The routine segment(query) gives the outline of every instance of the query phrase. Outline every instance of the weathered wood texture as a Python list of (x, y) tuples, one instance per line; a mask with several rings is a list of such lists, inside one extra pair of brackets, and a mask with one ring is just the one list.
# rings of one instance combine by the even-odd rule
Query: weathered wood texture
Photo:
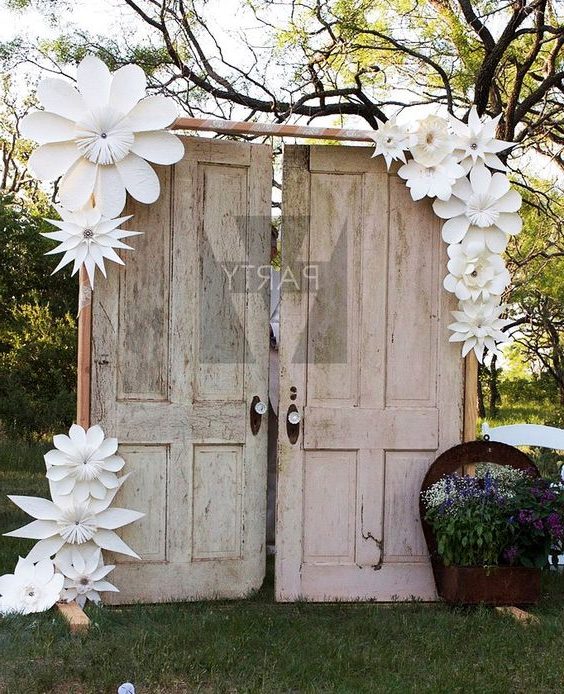
[(79, 302), (77, 356), (77, 424), (85, 428), (90, 427), (90, 402), (91, 368), (92, 320), (92, 292), (85, 267), (83, 265), (79, 272)]
[(473, 352), (465, 358), (465, 392), (464, 415), (464, 442), (476, 440), (477, 434), (478, 412), (478, 361)]
[(457, 346), (448, 342), (448, 326), (455, 299), (441, 289), (447, 253), (441, 240), (440, 225), (428, 201), (413, 203), (403, 181), (388, 173), (382, 158), (372, 159), (366, 147), (294, 146), (286, 147), (283, 180), (283, 268), (292, 268), (300, 289), (289, 283), (282, 284), (280, 367), (280, 416), (284, 418), (292, 401), (303, 415), (298, 443), (291, 444), (280, 426), (276, 588), (277, 600), (349, 600), (436, 599), (435, 585), (419, 518), (418, 496), (422, 479), (435, 455), (462, 440), (464, 420), (464, 366)]
[(116, 556), (115, 582), (122, 592), (109, 595), (117, 603), (244, 596), (261, 585), (264, 574), (267, 422), (254, 437), (249, 428), (249, 406), (255, 394), (266, 402), (268, 370), (268, 284), (257, 283), (256, 271), (243, 269), (243, 265), (268, 265), (270, 249), (271, 150), (268, 146), (185, 138), (186, 156), (175, 167), (160, 168), (161, 196), (151, 207), (129, 203), (130, 227), (145, 233), (136, 238), (124, 268), (111, 267), (108, 280), (97, 287), (93, 304), (93, 361), (92, 396), (93, 421), (100, 422), (109, 436), (117, 436), (130, 477), (115, 500), (118, 505), (147, 512), (145, 517), (121, 533), (143, 558), (140, 562)]

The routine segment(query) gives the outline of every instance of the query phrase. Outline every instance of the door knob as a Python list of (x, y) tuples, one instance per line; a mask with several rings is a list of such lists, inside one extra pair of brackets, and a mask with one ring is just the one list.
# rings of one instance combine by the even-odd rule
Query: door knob
[(288, 409), (286, 420), (286, 426), (288, 437), (291, 443), (294, 444), (297, 442), (299, 435), (301, 416), (297, 408), (293, 403)]
[(252, 400), (250, 408), (250, 426), (252, 434), (256, 436), (260, 429), (263, 415), (267, 413), (267, 406), (256, 394)]

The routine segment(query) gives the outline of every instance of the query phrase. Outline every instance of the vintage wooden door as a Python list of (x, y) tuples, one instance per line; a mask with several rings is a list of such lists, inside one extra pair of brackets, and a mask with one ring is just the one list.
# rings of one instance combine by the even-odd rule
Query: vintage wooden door
[[(463, 440), (463, 366), (458, 347), (448, 343), (449, 310), (456, 304), (441, 287), (447, 261), (439, 223), (428, 201), (413, 202), (403, 181), (387, 171), (382, 157), (372, 159), (368, 148), (331, 146), (285, 147), (283, 186), (283, 219), (282, 300), (281, 305), (279, 478), (277, 520), (276, 591), (277, 600), (435, 599), (434, 583), (419, 520), (418, 495), (421, 481), (432, 459), (441, 451)], [(300, 424), (286, 425), (287, 413), (295, 408)]]
[(266, 403), (268, 371), (268, 282), (257, 280), (270, 259), (271, 151), (269, 146), (185, 138), (186, 155), (178, 165), (160, 170), (161, 196), (151, 207), (134, 204), (128, 210), (135, 215), (129, 227), (146, 232), (135, 239), (124, 268), (111, 268), (107, 282), (99, 282), (93, 295), (92, 421), (101, 423), (109, 435), (117, 436), (130, 478), (120, 492), (119, 505), (147, 512), (145, 518), (123, 530), (123, 537), (143, 557), (141, 562), (116, 556), (115, 582), (122, 592), (110, 595), (115, 602), (152, 601), (244, 596), (261, 585), (264, 576), (267, 422), (263, 421), (257, 436), (249, 430), (249, 412), (254, 395)]

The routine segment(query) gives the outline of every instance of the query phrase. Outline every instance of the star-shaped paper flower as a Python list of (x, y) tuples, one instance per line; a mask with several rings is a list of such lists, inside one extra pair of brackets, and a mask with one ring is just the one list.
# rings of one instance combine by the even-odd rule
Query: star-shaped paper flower
[(96, 266), (106, 278), (105, 259), (124, 265), (123, 261), (115, 252), (114, 248), (133, 250), (132, 247), (122, 242), (121, 239), (141, 234), (143, 232), (129, 231), (117, 228), (132, 217), (128, 216), (114, 219), (107, 219), (102, 217), (98, 208), (86, 207), (76, 212), (70, 212), (61, 207), (57, 207), (61, 220), (46, 220), (58, 227), (59, 231), (42, 233), (42, 235), (52, 240), (59, 241), (60, 245), (45, 254), (65, 253), (52, 274), (63, 268), (69, 263), (74, 262), (72, 273), (73, 276), (83, 264), (86, 269), (91, 286), (93, 289)]
[(487, 302), (500, 296), (510, 281), (510, 275), (501, 256), (493, 254), (487, 251), (474, 255), (466, 253), (460, 243), (448, 246), (448, 254), (450, 259), (447, 266), (450, 274), (444, 279), (444, 286), (447, 291), (455, 293), (458, 299), (463, 300), (483, 301)]
[(369, 134), (375, 143), (375, 148), (372, 157), (380, 155), (384, 156), (388, 170), (393, 160), (400, 160), (406, 163), (405, 151), (411, 147), (415, 141), (415, 136), (407, 132), (405, 128), (396, 123), (396, 117), (392, 117), (388, 121), (384, 123), (377, 119), (378, 129), (374, 132)]
[(450, 118), (450, 124), (455, 136), (455, 152), (466, 174), (477, 162), (482, 162), (493, 169), (505, 171), (506, 167), (496, 154), (511, 147), (514, 143), (495, 139), (496, 130), (501, 114), (494, 118), (486, 117), (482, 123), (474, 105), (470, 111), (467, 124), (453, 117)]
[(0, 575), (0, 614), (17, 613), (26, 614), (45, 611), (54, 605), (60, 598), (64, 577), (60, 574), (55, 573), (53, 562), (49, 559), (45, 559), (35, 564), (29, 558), (25, 559), (20, 557), (13, 574)]
[(482, 163), (472, 168), (469, 178), (460, 178), (452, 188), (452, 196), (448, 201), (436, 200), (433, 204), (434, 211), (440, 218), (449, 220), (443, 225), (442, 234), (445, 243), (458, 243), (463, 239), (471, 225), (484, 229), (495, 227), (505, 234), (513, 235), (519, 233), (522, 227), (522, 219), (517, 212), (521, 205), (521, 197), (516, 191), (511, 189), (509, 179), (502, 172), (493, 174)]
[(55, 556), (55, 565), (64, 576), (64, 588), (62, 596), (63, 600), (68, 601), (74, 600), (83, 608), (87, 599), (95, 603), (100, 603), (100, 592), (119, 592), (116, 587), (104, 579), (116, 566), (110, 565), (104, 566), (100, 549), (94, 544), (88, 543), (84, 545), (72, 546), (66, 545)]
[(163, 129), (175, 121), (176, 109), (174, 102), (161, 96), (145, 97), (146, 79), (142, 68), (127, 64), (112, 75), (105, 64), (95, 56), (86, 56), (77, 68), (77, 88), (65, 80), (49, 78), (40, 83), (37, 94), (46, 111), (32, 112), (21, 121), (22, 136), (38, 141), (41, 146), (31, 154), (29, 165), (31, 172), (41, 181), (52, 181), (62, 176), (58, 192), (63, 206), (72, 211), (80, 210), (94, 196), (96, 206), (106, 218), (118, 217), (125, 205), (126, 189), (137, 201), (150, 204), (158, 199), (160, 187), (157, 175), (147, 161), (167, 166), (182, 159), (184, 148), (179, 138)]
[(511, 321), (499, 318), (505, 307), (490, 303), (475, 303), (468, 301), (459, 303), (459, 310), (451, 312), (456, 322), (450, 324), (449, 328), (453, 333), (450, 338), (450, 342), (463, 342), (462, 353), (463, 358), (473, 349), (479, 362), (483, 360), (484, 352), (486, 348), (493, 353), (498, 353), (497, 344), (506, 341), (507, 337), (502, 331)]
[(414, 160), (420, 164), (428, 167), (437, 165), (447, 156), (451, 154), (453, 150), (453, 139), (448, 129), (448, 125), (446, 120), (438, 116), (431, 115), (420, 121), (417, 129), (415, 132), (415, 143), (410, 150)]
[(440, 163), (433, 166), (424, 166), (413, 159), (399, 168), (398, 174), (401, 178), (405, 179), (413, 200), (419, 200), (426, 196), (431, 197), (437, 197), (442, 200), (449, 200), (453, 187), (459, 177), (464, 175), (464, 171), (453, 156), (444, 158)]
[[(35, 561), (54, 556), (66, 543), (78, 545), (91, 541), (101, 548), (138, 558), (137, 554), (113, 531), (137, 520), (146, 514), (121, 508), (108, 508), (118, 489), (108, 492), (104, 500), (92, 500), (86, 503), (66, 502), (59, 498), (56, 503), (47, 499), (23, 496), (9, 496), (10, 500), (31, 516), (37, 519), (23, 527), (4, 534), (9, 536), (36, 539), (40, 540), (28, 554), (28, 559)], [(125, 475), (119, 482), (124, 481)]]
[(103, 430), (97, 425), (91, 427), (86, 431), (79, 425), (74, 424), (70, 427), (69, 436), (62, 434), (54, 436), (53, 441), (55, 449), (50, 451), (44, 456), (47, 468), (47, 476), (54, 496), (72, 495), (74, 502), (85, 502), (91, 497), (100, 500), (104, 499), (109, 491), (118, 488), (120, 483), (116, 473), (124, 467), (124, 460), (116, 454), (118, 443), (116, 438), (105, 438)]

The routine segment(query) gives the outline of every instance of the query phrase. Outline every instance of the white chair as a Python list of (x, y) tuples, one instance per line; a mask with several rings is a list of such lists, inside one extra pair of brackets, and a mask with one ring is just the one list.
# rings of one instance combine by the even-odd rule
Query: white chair
[(484, 422), (482, 426), (482, 434), (485, 439), (504, 443), (515, 446), (537, 446), (549, 448), (557, 450), (564, 450), (564, 430), (549, 426), (529, 424), (520, 424), (503, 426), (490, 428), (487, 422)]

